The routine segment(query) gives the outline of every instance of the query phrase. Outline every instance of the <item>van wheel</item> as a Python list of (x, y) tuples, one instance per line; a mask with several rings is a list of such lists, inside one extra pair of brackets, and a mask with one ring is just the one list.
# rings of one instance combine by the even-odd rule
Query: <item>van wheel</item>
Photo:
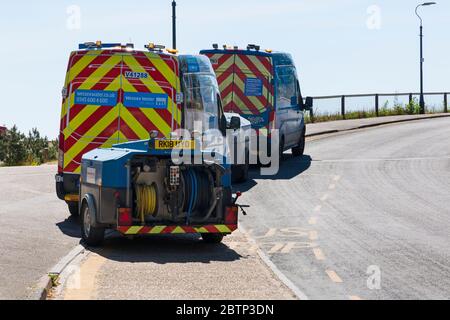
[(213, 244), (217, 244), (221, 243), (224, 237), (224, 235), (223, 234), (215, 233), (203, 233), (201, 235), (204, 242)]
[(104, 239), (105, 229), (93, 226), (93, 218), (91, 212), (88, 205), (84, 204), (82, 208), (81, 215), (81, 226), (82, 238), (87, 245), (95, 247), (96, 246), (100, 246)]
[(302, 133), (302, 135), (300, 139), (299, 144), (297, 147), (292, 148), (292, 153), (294, 157), (300, 157), (304, 155), (305, 145), (306, 137), (305, 128)]
[(67, 203), (70, 214), (75, 217), (79, 216), (79, 207), (78, 202), (69, 202)]

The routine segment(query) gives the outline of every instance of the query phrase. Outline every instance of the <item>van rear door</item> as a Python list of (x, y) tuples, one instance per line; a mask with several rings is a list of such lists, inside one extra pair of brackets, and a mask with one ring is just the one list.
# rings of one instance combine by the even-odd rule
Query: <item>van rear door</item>
[(99, 147), (109, 147), (118, 141), (119, 109), (119, 96), (121, 85), (121, 79), (122, 57), (121, 53), (109, 50), (94, 50), (92, 51), (79, 51), (71, 55), (67, 77), (67, 91), (68, 97), (65, 101), (66, 105), (63, 109), (66, 113), (62, 116), (66, 124), (64, 130), (64, 161), (63, 172), (80, 174), (81, 158), (83, 154)]
[(267, 54), (254, 52), (248, 52), (213, 50), (205, 50), (201, 53), (208, 56), (215, 71), (220, 89), (225, 112), (233, 113), (237, 113), (250, 121), (253, 128), (264, 134), (271, 129), (274, 115), (273, 87), (272, 83), (273, 75), (273, 67), (271, 55)]
[(268, 135), (269, 125), (271, 121), (273, 108), (273, 88), (272, 83), (273, 75), (271, 58), (265, 56), (254, 54), (235, 54), (234, 75), (233, 99), (235, 107), (235, 111), (251, 122), (253, 128), (258, 130), (260, 134)]
[(120, 142), (149, 139), (151, 131), (157, 131), (159, 138), (169, 138), (171, 132), (179, 128), (181, 120), (181, 110), (176, 100), (177, 90), (179, 86), (178, 65), (176, 58), (173, 56), (149, 52), (135, 52), (132, 54), (125, 54), (123, 58), (122, 83), (123, 103), (120, 107)]

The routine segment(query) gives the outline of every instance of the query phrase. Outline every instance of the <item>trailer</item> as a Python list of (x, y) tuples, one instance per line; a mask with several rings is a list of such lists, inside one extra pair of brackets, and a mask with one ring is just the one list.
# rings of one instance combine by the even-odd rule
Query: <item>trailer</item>
[[(231, 186), (231, 170), (223, 155), (217, 154), (211, 155), (211, 151), (198, 149), (200, 141), (153, 139), (149, 140), (120, 144), (108, 149), (97, 149), (84, 155), (82, 160), (80, 198), (82, 239), (90, 246), (99, 246), (104, 238), (105, 230), (114, 229), (127, 236), (167, 234), (200, 234), (205, 242), (220, 243), (224, 236), (230, 234), (238, 228), (238, 207), (236, 203), (238, 195), (233, 196)], [(193, 157), (215, 158), (218, 162), (203, 162), (199, 164), (178, 164), (173, 161), (173, 150), (187, 152)]]

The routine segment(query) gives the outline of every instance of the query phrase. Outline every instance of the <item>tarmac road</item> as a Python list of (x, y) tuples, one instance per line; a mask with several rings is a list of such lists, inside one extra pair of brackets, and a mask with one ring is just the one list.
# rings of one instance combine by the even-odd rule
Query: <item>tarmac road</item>
[(46, 165), (38, 167), (22, 167), (0, 168), (0, 299), (24, 299), (29, 297), (36, 282), (47, 273), (49, 269), (79, 243), (80, 237), (79, 227), (77, 221), (71, 218), (64, 202), (57, 199), (55, 191), (54, 176), (57, 170), (55, 165)]
[[(251, 205), (247, 216), (242, 218), (243, 225), (282, 272), (311, 299), (427, 299), (450, 298), (450, 150), (450, 118), (408, 122), (314, 138), (307, 144), (306, 155), (301, 159), (293, 159), (288, 153), (277, 177), (261, 177), (255, 169), (251, 174), (252, 181), (236, 187), (245, 192), (240, 202)], [(39, 278), (80, 242), (79, 223), (70, 218), (65, 204), (56, 198), (53, 177), (57, 166), (0, 168), (0, 299), (27, 298)], [(207, 249), (200, 258), (193, 249), (196, 240), (174, 239), (167, 243), (167, 254), (155, 262), (151, 245), (159, 243), (162, 239), (143, 239), (134, 243), (124, 239), (111, 238), (112, 251), (93, 253), (91, 262), (86, 264), (88, 285), (98, 285), (96, 298), (107, 298), (108, 288), (117, 273), (108, 265), (127, 269), (152, 263), (161, 276), (174, 262), (178, 271), (194, 263), (198, 273), (221, 269), (221, 264), (247, 272), (253, 270), (257, 263), (261, 276), (271, 280), (264, 284), (272, 289), (275, 298), (292, 298), (288, 293), (255, 258), (254, 248), (238, 234), (216, 250), (211, 260), (206, 260)], [(128, 286), (114, 288), (117, 297), (130, 291)], [(258, 287), (258, 298), (267, 298), (262, 287)], [(187, 250), (181, 261), (175, 260), (183, 250)], [(168, 297), (179, 291), (165, 291), (163, 296)], [(239, 291), (233, 297), (245, 298)], [(205, 290), (205, 297), (212, 294)], [(255, 283), (263, 283), (254, 277)], [(140, 298), (152, 296), (144, 294)]]
[(323, 137), (307, 142), (306, 155), (301, 159), (295, 159), (286, 153), (286, 159), (276, 177), (261, 177), (255, 169), (251, 174), (252, 181), (236, 187), (245, 192), (240, 202), (251, 206), (246, 217), (242, 219), (244, 225), (280, 270), (311, 299), (450, 299), (450, 118), (402, 123)]

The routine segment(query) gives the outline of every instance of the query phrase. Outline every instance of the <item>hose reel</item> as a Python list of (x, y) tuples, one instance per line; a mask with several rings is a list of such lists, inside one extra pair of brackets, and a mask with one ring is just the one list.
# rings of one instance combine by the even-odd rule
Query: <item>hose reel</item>
[(136, 200), (138, 217), (140, 218), (141, 222), (145, 222), (145, 216), (154, 216), (157, 212), (157, 188), (155, 184), (150, 185), (146, 185), (140, 184), (142, 185), (136, 185)]

